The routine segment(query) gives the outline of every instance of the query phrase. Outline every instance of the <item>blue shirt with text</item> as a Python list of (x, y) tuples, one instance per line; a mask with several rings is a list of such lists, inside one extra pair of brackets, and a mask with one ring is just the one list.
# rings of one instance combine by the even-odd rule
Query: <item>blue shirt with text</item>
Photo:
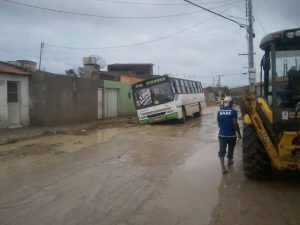
[(217, 118), (220, 128), (218, 137), (236, 137), (236, 132), (234, 126), (234, 119), (238, 119), (237, 118), (238, 115), (237, 110), (227, 107), (225, 107), (218, 111)]

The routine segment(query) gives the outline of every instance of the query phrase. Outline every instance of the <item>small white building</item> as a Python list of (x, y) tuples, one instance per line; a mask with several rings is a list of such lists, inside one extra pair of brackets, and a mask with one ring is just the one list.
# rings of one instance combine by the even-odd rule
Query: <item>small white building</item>
[(24, 126), (28, 126), (30, 124), (29, 107), (29, 74), (28, 70), (19, 66), (14, 65), (0, 61), (0, 128), (15, 128)]

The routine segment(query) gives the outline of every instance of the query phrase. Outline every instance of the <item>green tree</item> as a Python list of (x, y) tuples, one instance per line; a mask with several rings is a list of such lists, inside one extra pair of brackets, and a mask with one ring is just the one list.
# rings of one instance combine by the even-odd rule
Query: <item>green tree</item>
[(73, 76), (80, 77), (82, 76), (84, 72), (83, 71), (83, 67), (76, 67), (76, 68), (65, 70), (65, 74), (69, 76)]

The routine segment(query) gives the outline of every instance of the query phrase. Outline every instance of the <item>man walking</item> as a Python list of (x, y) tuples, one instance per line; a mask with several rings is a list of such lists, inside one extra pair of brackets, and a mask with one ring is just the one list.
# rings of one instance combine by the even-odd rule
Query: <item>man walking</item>
[(220, 129), (219, 132), (218, 136), (219, 140), (219, 156), (222, 169), (222, 173), (225, 174), (229, 171), (226, 170), (224, 159), (224, 158), (226, 154), (227, 147), (228, 145), (228, 151), (227, 155), (228, 161), (228, 167), (232, 165), (233, 163), (233, 155), (237, 137), (236, 134), (238, 135), (238, 139), (241, 139), (241, 135), (239, 127), (237, 120), (237, 116), (238, 116), (237, 110), (233, 109), (233, 101), (231, 97), (228, 96), (224, 98), (224, 107), (220, 110), (218, 111), (217, 118), (218, 124)]

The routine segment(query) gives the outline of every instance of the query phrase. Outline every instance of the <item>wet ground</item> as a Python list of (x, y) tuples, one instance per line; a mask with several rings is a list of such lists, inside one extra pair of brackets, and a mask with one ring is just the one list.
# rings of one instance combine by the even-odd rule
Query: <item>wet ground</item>
[(215, 108), (209, 108), (201, 119), (193, 119), (184, 124), (179, 123), (139, 126), (134, 126), (93, 130), (84, 130), (72, 135), (57, 134), (0, 146), (0, 225), (28, 224), (33, 225), (49, 224), (70, 225), (80, 224), (85, 225), (101, 224), (108, 225), (174, 225), (180, 224), (193, 225), (239, 225), (296, 225), (300, 224), (300, 179), (297, 174), (277, 175), (273, 180), (266, 182), (259, 182), (248, 180), (243, 176), (241, 161), (241, 143), (237, 144), (235, 163), (227, 175), (222, 176), (217, 156), (218, 143), (217, 138), (217, 126), (215, 122)]

